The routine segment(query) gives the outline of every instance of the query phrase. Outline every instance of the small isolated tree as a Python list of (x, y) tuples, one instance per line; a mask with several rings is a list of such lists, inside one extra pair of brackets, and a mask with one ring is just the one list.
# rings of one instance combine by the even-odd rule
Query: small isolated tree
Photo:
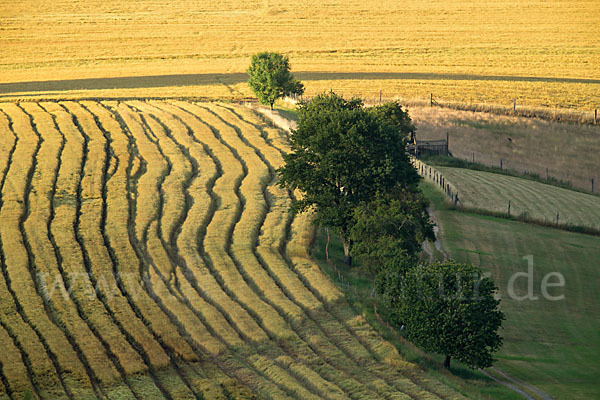
[(498, 308), (500, 301), (493, 297), (497, 289), (491, 279), (484, 276), (480, 269), (470, 265), (448, 262), (417, 266), (402, 276), (389, 274), (383, 282), (384, 299), (393, 312), (395, 323), (405, 325), (408, 339), (424, 350), (445, 355), (444, 366), (449, 369), (451, 359), (455, 358), (473, 368), (482, 368), (491, 366), (493, 361), (492, 354), (500, 348), (503, 339), (497, 334), (505, 315)]
[(348, 231), (354, 220), (354, 212), (357, 206), (372, 199), (378, 193), (387, 193), (393, 190), (417, 185), (420, 178), (411, 163), (400, 131), (382, 120), (371, 110), (363, 108), (362, 101), (355, 99), (347, 101), (334, 93), (320, 95), (308, 102), (302, 102), (298, 108), (299, 122), (291, 138), (291, 153), (284, 156), (285, 165), (278, 170), (281, 177), (281, 185), (293, 190), (300, 189), (304, 196), (293, 204), (293, 208), (297, 213), (314, 208), (317, 212), (315, 222), (338, 229), (343, 243), (346, 262), (351, 263), (350, 249), (351, 241), (348, 237)]
[(248, 83), (262, 104), (268, 105), (273, 109), (274, 102), (279, 98), (293, 94), (300, 95), (304, 93), (304, 87), (302, 83), (294, 78), (290, 71), (289, 58), (278, 53), (263, 52), (252, 56), (251, 64), (248, 70), (249, 78)]
[(350, 230), (349, 236), (353, 243), (351, 254), (359, 260), (361, 267), (375, 279), (383, 272), (387, 273), (397, 270), (402, 273), (408, 261), (411, 266), (416, 265), (418, 255), (422, 248), (422, 243), (427, 240), (436, 240), (427, 210), (428, 202), (421, 192), (414, 188), (403, 188), (384, 195), (380, 195), (370, 202), (366, 202), (357, 207), (354, 213), (354, 223)]

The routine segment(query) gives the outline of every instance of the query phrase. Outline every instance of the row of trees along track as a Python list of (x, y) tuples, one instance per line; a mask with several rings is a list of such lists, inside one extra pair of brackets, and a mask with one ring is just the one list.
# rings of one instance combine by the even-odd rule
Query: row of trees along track
[[(248, 231), (262, 228), (264, 221), (267, 202), (264, 193), (267, 183), (273, 180), (268, 164), (263, 162), (264, 157), (257, 148), (249, 145), (244, 154), (244, 160), (253, 160), (252, 167), (248, 170), (256, 172), (263, 170), (263, 174), (260, 178), (262, 182), (255, 182), (247, 178), (241, 188), (246, 210), (242, 215), (233, 235), (232, 246), (232, 252), (235, 260), (246, 269), (254, 267), (252, 274), (254, 284), (258, 286), (259, 290), (267, 294), (274, 307), (280, 309), (282, 316), (288, 315), (293, 322), (305, 314), (298, 304), (291, 302), (290, 298), (286, 297), (281, 289), (267, 273), (269, 266), (259, 263), (259, 259), (254, 251), (257, 245), (258, 238), (257, 232), (248, 236)], [(244, 126), (243, 134), (246, 141), (260, 142), (264, 143), (255, 127), (245, 124), (233, 115), (230, 110), (226, 111), (221, 109), (219, 115), (229, 123), (231, 127)], [(244, 149), (239, 144), (235, 149)], [(264, 178), (266, 173), (268, 178)]]
[[(356, 351), (361, 345), (370, 352), (373, 359), (381, 360), (383, 356), (400, 358), (394, 348), (388, 344), (381, 346), (383, 343), (372, 330), (365, 321), (355, 317), (345, 302), (341, 302), (330, 308), (332, 313), (325, 313), (323, 308), (313, 303), (300, 304), (303, 308), (305, 313), (309, 315), (323, 327), (329, 327), (328, 333), (331, 338), (348, 331), (361, 342), (359, 346), (354, 345), (350, 350)], [(231, 110), (240, 120), (236, 121), (236, 126), (247, 126), (244, 131), (247, 138), (257, 138), (267, 136), (267, 131), (256, 115), (243, 108)], [(429, 391), (436, 393), (443, 397), (448, 389), (440, 385), (427, 385), (417, 380), (407, 371), (403, 371), (403, 375), (410, 378), (413, 382), (404, 381), (398, 382), (399, 390), (405, 391), (410, 394), (423, 393), (422, 389), (415, 387), (414, 382), (420, 387), (427, 387)], [(254, 142), (264, 155), (263, 159), (269, 167), (274, 178), (273, 166), (277, 167), (283, 164), (282, 154), (281, 150), (269, 145), (263, 140), (258, 140)], [(291, 200), (273, 180), (268, 188), (274, 195), (265, 194), (266, 198), (275, 203), (282, 200), (285, 205), (284, 212), (279, 217), (285, 217)], [(273, 261), (272, 266), (280, 265), (279, 271), (285, 275), (286, 271), (292, 271), (297, 268), (284, 257), (280, 259), (284, 264)], [(284, 248), (281, 242), (278, 246), (258, 246), (259, 256), (273, 254), (268, 250), (279, 247), (280, 251)], [(286, 144), (282, 142), (279, 131), (271, 131), (274, 139), (285, 148)], [(313, 264), (306, 267), (309, 274), (321, 273), (317, 266)], [(348, 317), (337, 315), (338, 324), (332, 323), (332, 314), (347, 312)], [(307, 292), (311, 295), (310, 291), (295, 290), (297, 295), (291, 297), (301, 298)], [(389, 372), (386, 367), (378, 372), (380, 376), (389, 377)], [(338, 343), (352, 343), (352, 338), (342, 337)], [(269, 238), (264, 231), (260, 238), (260, 244), (265, 239), (269, 244)], [(304, 245), (304, 257), (309, 243), (300, 241), (300, 246)], [(275, 237), (281, 239), (287, 236), (280, 231)], [(301, 286), (290, 283), (287, 287), (300, 289)], [(377, 366), (373, 364), (367, 369), (377, 371)], [(283, 232), (288, 231), (289, 225), (283, 224)], [(329, 293), (339, 293), (333, 286)], [(277, 215), (272, 212), (266, 217)], [(324, 302), (320, 304), (327, 306), (328, 302)], [(310, 286), (303, 286), (314, 291)], [(314, 296), (304, 296), (310, 298), (315, 299)], [(323, 297), (318, 292), (316, 296)], [(265, 223), (263, 229), (269, 225)]]
[[(1, 221), (0, 254), (4, 279), (0, 279), (0, 392), (19, 399), (27, 390), (42, 398), (156, 398), (179, 399), (250, 397), (252, 392), (263, 398), (373, 398), (440, 399), (461, 397), (451, 389), (423, 377), (421, 371), (402, 360), (394, 347), (382, 340), (361, 316), (356, 316), (334, 284), (323, 275), (307, 253), (311, 238), (310, 215), (293, 216), (287, 211), (294, 195), (278, 186), (275, 172), (289, 148), (286, 137), (247, 109), (229, 105), (129, 101), (0, 104)], [(27, 279), (15, 279), (27, 269)]]

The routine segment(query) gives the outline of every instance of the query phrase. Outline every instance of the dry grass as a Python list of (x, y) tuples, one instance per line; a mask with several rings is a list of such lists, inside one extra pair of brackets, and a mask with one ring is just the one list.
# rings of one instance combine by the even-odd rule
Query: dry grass
[(465, 102), (509, 104), (516, 97), (520, 105), (574, 108), (588, 111), (599, 106), (600, 52), (598, 29), (598, 3), (593, 0), (565, 0), (491, 3), (486, 1), (426, 2), (411, 0), (400, 3), (390, 0), (366, 3), (358, 0), (324, 2), (311, 0), (293, 4), (281, 1), (257, 2), (246, 0), (211, 2), (159, 2), (146, 0), (130, 3), (113, 0), (107, 1), (55, 1), (50, 9), (37, 1), (2, 2), (0, 42), (4, 50), (0, 58), (1, 93), (5, 96), (135, 97), (196, 96), (224, 98), (250, 95), (243, 75), (251, 54), (264, 50), (279, 51), (290, 55), (293, 68), (306, 83), (308, 95), (332, 88), (344, 93), (378, 97), (380, 89), (385, 95), (425, 99), (432, 91), (438, 98)]
[[(70, 158), (77, 160), (77, 154), (60, 154), (61, 149), (62, 135), (56, 130), (52, 117), (36, 104), (27, 104), (22, 107), (32, 118), (37, 130), (44, 133), (44, 140), (37, 155), (38, 164), (32, 180), (32, 191), (29, 197), (31, 211), (23, 225), (25, 229), (37, 270), (44, 275), (43, 282), (49, 286), (59, 282), (60, 290), (65, 290), (70, 280), (68, 275), (60, 275), (64, 259), (58, 264), (55, 249), (50, 241), (47, 223), (51, 217), (50, 213), (54, 180), (59, 168), (59, 159)], [(109, 360), (104, 348), (78, 314), (76, 306), (68, 296), (55, 295), (48, 303), (55, 316), (56, 323), (61, 326), (66, 335), (70, 335), (74, 341), (78, 343), (79, 349), (90, 368), (103, 385), (109, 386), (119, 378), (118, 373)], [(83, 365), (77, 362), (74, 372), (79, 375), (78, 379), (82, 381), (82, 386), (89, 386), (90, 382)], [(55, 219), (54, 223), (59, 226), (59, 231), (68, 234), (73, 223), (73, 219)], [(69, 255), (64, 247), (60, 255), (70, 261)], [(62, 204), (61, 208), (70, 208), (74, 211), (73, 206)], [(86, 270), (80, 270), (80, 274), (84, 275)], [(78, 252), (76, 248), (71, 249)]]
[(417, 127), (417, 139), (444, 139), (449, 132), (449, 149), (453, 156), (470, 161), (474, 158), (476, 162), (491, 166), (499, 167), (502, 158), (503, 168), (538, 174), (545, 179), (547, 167), (549, 177), (570, 182), (574, 186), (588, 191), (591, 190), (591, 178), (595, 179), (595, 191), (600, 191), (600, 163), (597, 158), (600, 153), (600, 127), (560, 123), (527, 118), (496, 115), (480, 112), (473, 112), (425, 107), (413, 106), (408, 109)]

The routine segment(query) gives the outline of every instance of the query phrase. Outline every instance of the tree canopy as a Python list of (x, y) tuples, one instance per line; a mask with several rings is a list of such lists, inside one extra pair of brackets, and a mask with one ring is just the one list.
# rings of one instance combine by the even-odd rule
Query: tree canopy
[(405, 261), (410, 261), (414, 266), (417, 262), (417, 257), (422, 249), (422, 243), (427, 240), (436, 240), (427, 210), (428, 202), (421, 192), (412, 188), (402, 188), (390, 193), (379, 195), (373, 200), (362, 204), (356, 208), (354, 215), (354, 223), (350, 230), (349, 236), (354, 244), (351, 250), (351, 254), (358, 259), (362, 268), (375, 278), (382, 272), (404, 270), (406, 265)]
[[(316, 223), (339, 229), (344, 243), (345, 255), (349, 261), (350, 242), (347, 236), (348, 230), (353, 225), (355, 209), (362, 203), (371, 201), (378, 193), (389, 193), (399, 188), (416, 187), (420, 179), (408, 156), (400, 124), (388, 123), (377, 110), (364, 108), (360, 99), (346, 100), (334, 93), (322, 94), (307, 102), (301, 102), (298, 109), (299, 122), (291, 137), (291, 152), (284, 156), (285, 164), (279, 171), (282, 185), (292, 190), (300, 189), (304, 195), (294, 203), (293, 208), (298, 213), (312, 208), (316, 210)], [(406, 125), (411, 123), (407, 115)]]
[(404, 136), (405, 140), (408, 139), (408, 135), (416, 130), (415, 126), (413, 125), (407, 110), (404, 110), (398, 102), (388, 102), (381, 105), (373, 107), (371, 110), (382, 122), (390, 125)]
[(272, 109), (275, 101), (279, 98), (292, 94), (302, 95), (304, 91), (304, 87), (302, 83), (294, 78), (290, 71), (289, 58), (278, 53), (267, 52), (263, 52), (252, 56), (250, 67), (248, 69), (249, 78), (248, 83), (262, 104), (269, 105)]
[(396, 325), (405, 325), (407, 338), (424, 350), (446, 355), (444, 366), (450, 368), (450, 361), (453, 357), (473, 368), (482, 368), (491, 366), (493, 361), (492, 354), (500, 348), (503, 339), (497, 334), (505, 315), (498, 308), (500, 301), (493, 297), (497, 289), (491, 279), (484, 276), (480, 269), (470, 265), (449, 261), (428, 265), (420, 265), (411, 269), (403, 276), (388, 274), (382, 282), (385, 302), (392, 309)]

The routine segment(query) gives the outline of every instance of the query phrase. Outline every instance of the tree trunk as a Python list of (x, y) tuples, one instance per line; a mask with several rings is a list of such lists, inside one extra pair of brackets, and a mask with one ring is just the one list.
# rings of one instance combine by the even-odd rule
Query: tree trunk
[(345, 238), (344, 231), (340, 231), (341, 238), (344, 250), (344, 261), (347, 265), (351, 266), (352, 264), (352, 258), (350, 254), (350, 240)]
[(271, 112), (273, 109), (273, 104), (275, 103), (271, 102), (270, 105)]
[(446, 369), (450, 369), (450, 365), (451, 357), (448, 355), (446, 355), (444, 362), (444, 366)]

